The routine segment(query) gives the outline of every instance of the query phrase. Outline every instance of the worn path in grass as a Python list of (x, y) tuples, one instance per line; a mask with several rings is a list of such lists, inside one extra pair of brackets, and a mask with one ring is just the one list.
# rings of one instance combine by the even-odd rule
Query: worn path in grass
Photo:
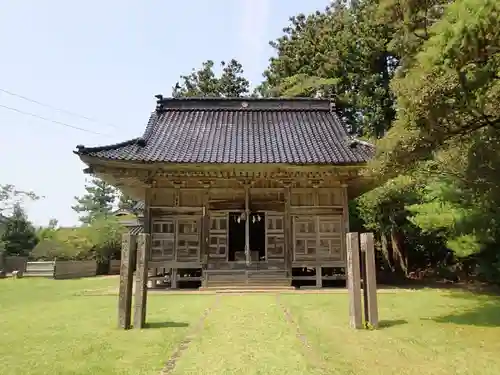
[(310, 355), (309, 351), (297, 337), (295, 327), (288, 322), (274, 295), (223, 295), (220, 300), (218, 308), (213, 311), (207, 320), (203, 332), (190, 343), (189, 347), (178, 360), (172, 375), (197, 375), (262, 374), (270, 375), (285, 374), (289, 375), (318, 374), (333, 374), (322, 367), (322, 363), (318, 359)]
[(283, 293), (277, 299), (275, 294), (220, 295), (218, 304), (214, 305), (217, 295), (150, 293), (148, 298), (147, 329), (125, 331), (117, 329), (117, 296), (109, 293), (110, 288), (116, 288), (118, 278), (95, 278), (89, 279), (60, 281), (41, 279), (0, 280), (0, 375), (85, 375), (92, 374), (115, 375), (159, 375), (164, 368), (172, 375), (188, 374), (217, 375), (221, 374), (352, 375), (500, 375), (500, 297), (480, 296), (459, 291), (423, 290), (408, 292), (380, 293), (379, 300), (382, 329), (374, 331), (353, 330), (348, 327), (348, 296), (344, 293), (313, 294)]

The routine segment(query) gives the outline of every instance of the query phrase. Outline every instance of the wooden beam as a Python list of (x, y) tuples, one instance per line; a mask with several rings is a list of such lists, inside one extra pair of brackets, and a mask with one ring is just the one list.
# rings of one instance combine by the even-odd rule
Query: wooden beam
[(135, 293), (134, 322), (134, 328), (139, 329), (144, 328), (146, 321), (147, 299), (147, 290), (148, 268), (148, 255), (150, 252), (150, 234), (146, 233), (138, 235), (137, 256), (136, 278)]
[(358, 329), (362, 328), (361, 289), (359, 246), (359, 238), (358, 233), (346, 233), (347, 253), (347, 282), (349, 298), (349, 304), (350, 326), (353, 328)]
[(368, 297), (364, 299), (367, 303), (367, 309), (368, 315), (366, 319), (374, 328), (378, 327), (379, 320), (378, 317), (377, 289), (376, 278), (376, 266), (375, 262), (374, 239), (373, 233), (362, 233), (360, 237), (361, 246), (361, 250), (364, 257), (365, 272), (366, 280), (364, 280), (364, 286), (363, 290)]
[(208, 200), (209, 200), (209, 188), (207, 187), (204, 191), (203, 199), (202, 220), (201, 238), (200, 245), (200, 259), (199, 259), (202, 264), (206, 265), (208, 264), (209, 246), (209, 240), (210, 220)]
[(285, 189), (285, 205), (284, 228), (285, 252), (285, 264), (290, 277), (292, 274), (293, 250), (293, 245), (292, 228), (293, 224), (290, 210), (291, 204), (291, 197), (290, 184), (288, 184)]
[(249, 197), (249, 189), (248, 185), (245, 185), (245, 239), (245, 254), (247, 266), (251, 263), (250, 244), (250, 218)]
[(127, 233), (122, 236), (121, 262), (120, 269), (119, 300), (118, 313), (119, 328), (126, 329), (131, 329), (131, 312), (132, 300), (133, 278), (133, 264), (134, 254), (136, 250), (136, 236), (129, 233)]

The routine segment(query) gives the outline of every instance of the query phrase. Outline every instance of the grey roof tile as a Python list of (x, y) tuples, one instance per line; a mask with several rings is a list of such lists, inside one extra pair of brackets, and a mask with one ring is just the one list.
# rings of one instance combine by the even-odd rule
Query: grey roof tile
[(327, 100), (315, 99), (245, 99), (241, 98), (227, 99), (201, 98), (169, 99), (160, 98), (156, 109), (152, 114), (142, 137), (113, 145), (89, 148), (77, 146), (77, 154), (101, 158), (128, 161), (182, 163), (234, 163), (321, 164), (355, 164), (364, 163), (372, 157), (374, 149), (371, 145), (353, 142)]
[(133, 235), (137, 235), (143, 233), (144, 233), (144, 226), (142, 225), (137, 225), (129, 228), (129, 233)]

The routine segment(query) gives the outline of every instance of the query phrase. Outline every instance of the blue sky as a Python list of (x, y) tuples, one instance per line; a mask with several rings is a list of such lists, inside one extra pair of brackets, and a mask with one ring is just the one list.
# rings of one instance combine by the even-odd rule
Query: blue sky
[(61, 226), (77, 224), (77, 216), (71, 209), (75, 196), (84, 193), (85, 176), (81, 170), (85, 167), (72, 152), (79, 143), (89, 146), (121, 141), (141, 135), (155, 102), (154, 95), (160, 93), (168, 96), (179, 75), (188, 73), (207, 59), (218, 61), (236, 58), (243, 64), (246, 77), (255, 85), (261, 81), (261, 75), (273, 52), (267, 42), (282, 35), (282, 28), (288, 24), (288, 17), (300, 12), (307, 13), (324, 8), (329, 2), (325, 0), (143, 0), (89, 0), (82, 2), (55, 0), (0, 0), (0, 88), (60, 108), (99, 120), (94, 122), (55, 111), (0, 92), (0, 104), (103, 134), (95, 135), (20, 114), (0, 107), (0, 184), (13, 184), (20, 189), (31, 190), (46, 198), (26, 205), (31, 220), (38, 225), (46, 225), (50, 218), (57, 218)]

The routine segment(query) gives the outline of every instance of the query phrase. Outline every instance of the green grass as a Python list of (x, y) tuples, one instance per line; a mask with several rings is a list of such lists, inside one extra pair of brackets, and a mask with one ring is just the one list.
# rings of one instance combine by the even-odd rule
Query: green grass
[(213, 295), (183, 295), (149, 294), (148, 319), (152, 327), (144, 330), (121, 331), (117, 329), (117, 296), (109, 293), (117, 284), (115, 277), (63, 281), (28, 279), (0, 281), (0, 371), (1, 375), (82, 374), (158, 374), (183, 339), (189, 334), (193, 338), (177, 359), (173, 374), (253, 374), (299, 374), (414, 375), (500, 374), (500, 298), (454, 291), (424, 290), (411, 292), (379, 293), (381, 329), (355, 331), (348, 327), (348, 302), (346, 294), (282, 294), (280, 300), (290, 311), (309, 347), (297, 335), (296, 326), (287, 321), (274, 295), (225, 295), (220, 297), (200, 332), (191, 335), (206, 308), (216, 301)]

